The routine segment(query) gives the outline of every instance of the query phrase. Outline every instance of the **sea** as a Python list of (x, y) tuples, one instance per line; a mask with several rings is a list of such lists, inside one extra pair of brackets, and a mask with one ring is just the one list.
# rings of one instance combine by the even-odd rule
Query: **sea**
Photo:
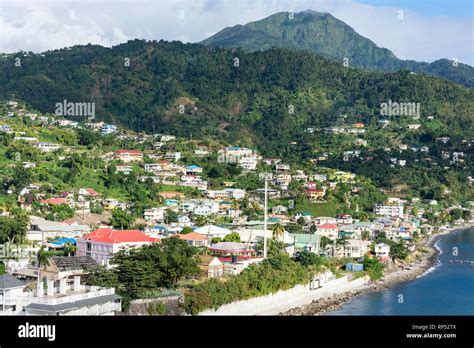
[(474, 228), (455, 230), (449, 234), (439, 236), (435, 244), (440, 251), (435, 265), (417, 278), (411, 281), (399, 284), (382, 291), (374, 292), (357, 297), (346, 303), (340, 308), (325, 314), (326, 315), (378, 315), (383, 316), (406, 315), (474, 315)]

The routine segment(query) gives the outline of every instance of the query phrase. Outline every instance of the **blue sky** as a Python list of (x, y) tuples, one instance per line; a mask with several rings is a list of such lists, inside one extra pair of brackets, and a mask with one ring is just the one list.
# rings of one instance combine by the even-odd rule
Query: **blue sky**
[[(474, 66), (473, 0), (20, 0), (0, 0), (0, 52), (16, 52), (20, 50), (39, 52), (81, 44), (93, 43), (108, 46), (116, 45), (135, 38), (151, 40), (179, 40), (183, 42), (198, 42), (227, 27), (259, 20), (277, 12), (312, 10), (330, 13), (350, 26), (361, 35), (368, 38), (381, 47), (389, 48), (398, 58), (429, 62), (443, 58), (454, 59)], [(399, 18), (399, 10), (403, 10), (403, 18)]]
[(398, 7), (410, 10), (426, 16), (443, 16), (466, 17), (474, 18), (474, 0), (360, 0), (359, 3), (368, 4), (377, 7)]

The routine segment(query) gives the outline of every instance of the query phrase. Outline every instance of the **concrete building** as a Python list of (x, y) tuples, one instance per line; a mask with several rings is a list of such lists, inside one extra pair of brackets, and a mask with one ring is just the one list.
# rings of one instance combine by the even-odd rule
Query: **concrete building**
[(115, 125), (109, 124), (105, 124), (107, 125), (103, 125), (101, 129), (101, 135), (103, 135), (104, 136), (113, 134), (117, 132), (117, 127)]
[(72, 284), (68, 284), (65, 277), (56, 282), (52, 280), (47, 281), (46, 294), (43, 286), (34, 291), (26, 291), (26, 284), (7, 274), (0, 276), (0, 315), (6, 315), (25, 316), (23, 315), (36, 316), (91, 315), (101, 316), (114, 315), (116, 311), (121, 311), (121, 297), (115, 294), (115, 288), (103, 288), (92, 286), (85, 286), (80, 283), (80, 277), (76, 275)]
[(39, 217), (34, 216), (30, 216), (30, 227), (27, 233), (27, 239), (31, 241), (45, 241), (50, 238), (55, 238), (61, 236), (71, 238), (77, 237), (81, 237), (85, 234), (90, 232), (90, 227), (86, 225), (71, 225), (66, 223), (50, 221), (44, 219)]
[(358, 258), (362, 257), (367, 253), (369, 246), (371, 242), (355, 239), (351, 239), (345, 242), (347, 243), (344, 246), (344, 257)]
[(390, 246), (384, 243), (380, 243), (375, 245), (374, 249), (376, 256), (380, 259), (386, 259), (389, 257), (390, 251)]
[(374, 205), (374, 213), (377, 215), (387, 216), (394, 217), (403, 217), (404, 213), (404, 205), (402, 201), (400, 199), (396, 198), (390, 198), (383, 204), (378, 204)]
[(32, 144), (33, 146), (34, 147), (38, 149), (42, 152), (50, 152), (58, 150), (61, 148), (61, 145), (47, 142), (36, 142)]
[(165, 209), (163, 208), (152, 208), (150, 209), (145, 209), (144, 212), (144, 219), (148, 222), (159, 222), (163, 221), (164, 217), (164, 213)]
[(152, 243), (159, 242), (159, 240), (148, 236), (138, 230), (115, 230), (108, 228), (100, 228), (86, 235), (77, 241), (77, 256), (90, 256), (99, 264), (109, 267), (109, 262), (113, 254), (122, 249), (126, 249), (132, 247), (139, 247), (143, 245), (147, 245)]
[(141, 151), (135, 150), (116, 150), (114, 154), (114, 158), (122, 161), (125, 163), (143, 161), (143, 154)]

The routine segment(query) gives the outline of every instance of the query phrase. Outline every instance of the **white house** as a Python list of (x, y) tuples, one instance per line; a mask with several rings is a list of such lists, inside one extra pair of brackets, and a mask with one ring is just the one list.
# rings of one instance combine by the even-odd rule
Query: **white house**
[(195, 232), (190, 232), (192, 233), (184, 234), (180, 234), (179, 233), (178, 238), (185, 241), (189, 244), (196, 247), (204, 246), (204, 247), (208, 246), (209, 242), (207, 238), (199, 233)]
[(186, 174), (188, 176), (192, 176), (199, 175), (201, 174), (203, 170), (202, 167), (195, 165), (190, 165), (185, 168)]
[(179, 152), (167, 152), (164, 156), (165, 159), (173, 161), (178, 161), (181, 157), (181, 153)]
[(387, 216), (394, 217), (403, 217), (404, 211), (404, 205), (402, 201), (400, 199), (396, 198), (390, 198), (384, 203), (386, 204), (378, 204), (374, 205), (374, 213), (377, 215)]
[(250, 171), (255, 170), (257, 165), (258, 161), (257, 157), (243, 157), (238, 160), (238, 162), (239, 166), (245, 170), (249, 170)]
[(130, 165), (117, 165), (116, 168), (116, 172), (119, 172), (127, 175), (131, 173), (133, 171), (133, 167)]
[(230, 234), (231, 232), (230, 230), (213, 225), (208, 225), (197, 228), (194, 232), (199, 233), (207, 237), (208, 236), (212, 238), (215, 237), (219, 237), (223, 239), (226, 235)]
[(142, 161), (143, 159), (143, 154), (141, 151), (135, 150), (116, 150), (114, 154), (114, 158), (122, 161), (125, 163)]
[(117, 127), (115, 125), (109, 124), (105, 124), (107, 125), (103, 125), (101, 129), (101, 135), (105, 136), (108, 135), (113, 134), (117, 132)]
[(90, 227), (87, 225), (70, 225), (65, 223), (46, 220), (40, 217), (30, 216), (30, 227), (28, 231), (26, 236), (29, 241), (45, 241), (49, 238), (54, 238), (62, 236), (69, 238), (80, 237), (85, 234), (90, 232)]
[(226, 199), (230, 196), (229, 195), (228, 191), (222, 190), (209, 190), (207, 191), (206, 192), (206, 196), (211, 199)]
[(290, 169), (290, 165), (286, 164), (276, 164), (275, 169), (278, 172), (282, 172), (289, 171)]
[(357, 239), (351, 239), (347, 240), (344, 246), (344, 257), (359, 258), (363, 256), (367, 253), (369, 246), (371, 242)]
[(381, 259), (385, 259), (389, 257), (390, 253), (390, 246), (384, 243), (378, 243), (380, 244), (376, 244), (374, 248), (374, 251), (377, 257)]
[(178, 226), (183, 227), (190, 227), (192, 224), (191, 219), (186, 215), (182, 215), (178, 217)]
[(231, 188), (227, 188), (223, 190), (228, 193), (228, 198), (230, 198), (238, 200), (242, 199), (245, 197), (246, 191), (242, 189)]
[(317, 231), (320, 237), (324, 236), (332, 240), (336, 239), (338, 236), (338, 227), (336, 224), (326, 223), (319, 226), (317, 226)]
[(154, 164), (145, 164), (144, 167), (145, 172), (154, 172), (161, 171), (162, 169), (161, 165), (157, 163), (152, 163)]
[(165, 209), (161, 207), (159, 208), (144, 209), (144, 219), (149, 222), (159, 222), (163, 221), (164, 217), (164, 213)]
[(52, 152), (60, 149), (61, 147), (61, 145), (47, 142), (35, 142), (31, 145), (34, 147), (38, 149), (42, 152)]
[(160, 139), (161, 142), (167, 142), (176, 140), (176, 137), (172, 135), (162, 135)]
[(219, 153), (218, 161), (221, 163), (237, 163), (239, 158), (250, 157), (254, 157), (254, 151), (250, 149), (242, 147), (227, 147), (223, 150), (220, 150)]

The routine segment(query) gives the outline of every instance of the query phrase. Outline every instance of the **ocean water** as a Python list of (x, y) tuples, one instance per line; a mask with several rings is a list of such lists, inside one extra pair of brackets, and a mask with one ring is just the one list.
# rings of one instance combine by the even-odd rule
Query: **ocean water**
[(324, 315), (474, 315), (474, 227), (469, 229), (459, 230), (439, 237), (435, 245), (441, 252), (438, 257), (437, 264), (418, 278), (392, 287), (382, 291), (370, 293), (353, 299), (345, 304), (340, 308)]

